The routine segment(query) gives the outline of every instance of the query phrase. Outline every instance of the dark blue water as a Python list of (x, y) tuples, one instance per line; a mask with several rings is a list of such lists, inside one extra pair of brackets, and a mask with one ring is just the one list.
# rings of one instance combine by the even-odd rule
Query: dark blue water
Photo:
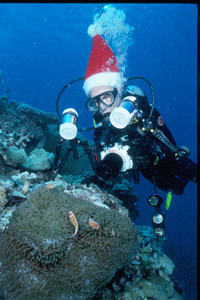
[[(103, 4), (0, 4), (0, 69), (2, 73), (2, 81), (0, 88), (1, 95), (9, 88), (8, 98), (20, 101), (49, 112), (55, 112), (55, 103), (58, 93), (65, 84), (72, 80), (84, 76), (93, 40), (87, 36), (87, 27), (93, 23), (94, 13), (102, 11)], [(115, 4), (116, 9), (123, 9), (126, 15), (126, 22), (134, 27), (133, 38), (134, 42), (128, 52), (126, 78), (138, 75), (143, 76), (150, 80), (155, 89), (156, 105), (173, 135), (178, 145), (185, 145), (191, 149), (191, 160), (197, 161), (197, 6), (193, 4)], [(195, 183), (189, 183), (182, 196), (173, 196), (172, 203), (169, 211), (164, 211), (167, 218), (167, 236), (175, 247), (181, 247), (184, 253), (190, 254), (191, 261), (196, 262), (197, 210), (197, 191)], [(78, 82), (69, 88), (63, 95), (60, 101), (60, 110), (72, 106), (79, 112), (79, 127), (92, 127), (92, 116), (85, 108), (86, 97), (82, 89), (82, 82)], [(134, 188), (140, 196), (138, 207), (141, 214), (136, 223), (151, 225), (152, 210), (147, 203), (148, 196), (153, 193), (153, 186), (143, 178), (139, 185)], [(196, 299), (196, 283), (194, 275), (191, 285), (190, 300)], [(192, 270), (188, 271), (185, 265), (185, 277), (192, 278), (196, 271), (196, 263), (193, 263)], [(86, 133), (87, 137), (92, 138), (92, 133)], [(165, 198), (165, 192), (159, 192)], [(145, 85), (137, 81), (142, 87)]]

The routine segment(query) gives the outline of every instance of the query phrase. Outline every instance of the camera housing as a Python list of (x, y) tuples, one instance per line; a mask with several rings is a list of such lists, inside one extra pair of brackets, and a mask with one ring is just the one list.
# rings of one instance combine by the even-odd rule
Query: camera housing
[(133, 161), (131, 157), (128, 153), (128, 150), (131, 148), (127, 145), (122, 146), (122, 144), (116, 143), (115, 143), (113, 147), (104, 147), (103, 151), (101, 152), (100, 153), (100, 161), (97, 165), (96, 172), (97, 176), (104, 180), (108, 180), (112, 178), (117, 176), (120, 172), (124, 172), (128, 170), (133, 168)]

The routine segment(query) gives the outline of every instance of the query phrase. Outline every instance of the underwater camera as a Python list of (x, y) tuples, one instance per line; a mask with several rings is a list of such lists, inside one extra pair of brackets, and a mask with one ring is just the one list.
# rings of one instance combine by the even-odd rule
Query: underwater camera
[(114, 143), (116, 144), (112, 147), (105, 147), (104, 149), (100, 154), (100, 161), (97, 165), (96, 169), (96, 173), (99, 178), (104, 180), (108, 180), (112, 178), (117, 176), (120, 172), (124, 172), (128, 170), (133, 168), (133, 161), (131, 157), (129, 156), (128, 151), (131, 148), (127, 145), (123, 146), (118, 143)]

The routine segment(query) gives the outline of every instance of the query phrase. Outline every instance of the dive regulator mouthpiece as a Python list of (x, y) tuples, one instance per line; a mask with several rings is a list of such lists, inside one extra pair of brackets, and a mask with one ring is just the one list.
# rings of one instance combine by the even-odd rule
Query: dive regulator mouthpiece
[(113, 126), (120, 129), (125, 128), (130, 122), (134, 116), (137, 111), (135, 108), (134, 103), (134, 102), (136, 99), (136, 97), (132, 96), (127, 96), (129, 97), (125, 97), (123, 101), (120, 105), (120, 106), (116, 108), (111, 112), (110, 117), (110, 121)]
[(62, 138), (67, 140), (71, 140), (75, 138), (77, 134), (78, 130), (77, 128), (78, 114), (76, 110), (72, 108), (68, 108), (63, 111), (61, 123), (59, 130), (59, 133)]

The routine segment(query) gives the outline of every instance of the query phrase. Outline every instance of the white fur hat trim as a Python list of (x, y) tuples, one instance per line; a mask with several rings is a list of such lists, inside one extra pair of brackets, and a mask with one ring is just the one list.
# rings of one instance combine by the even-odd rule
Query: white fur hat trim
[(123, 83), (119, 72), (101, 72), (88, 77), (84, 83), (83, 88), (87, 96), (89, 96), (89, 93), (92, 88), (98, 86), (102, 86), (102, 85), (106, 86), (110, 86), (114, 88), (119, 88), (121, 87)]

